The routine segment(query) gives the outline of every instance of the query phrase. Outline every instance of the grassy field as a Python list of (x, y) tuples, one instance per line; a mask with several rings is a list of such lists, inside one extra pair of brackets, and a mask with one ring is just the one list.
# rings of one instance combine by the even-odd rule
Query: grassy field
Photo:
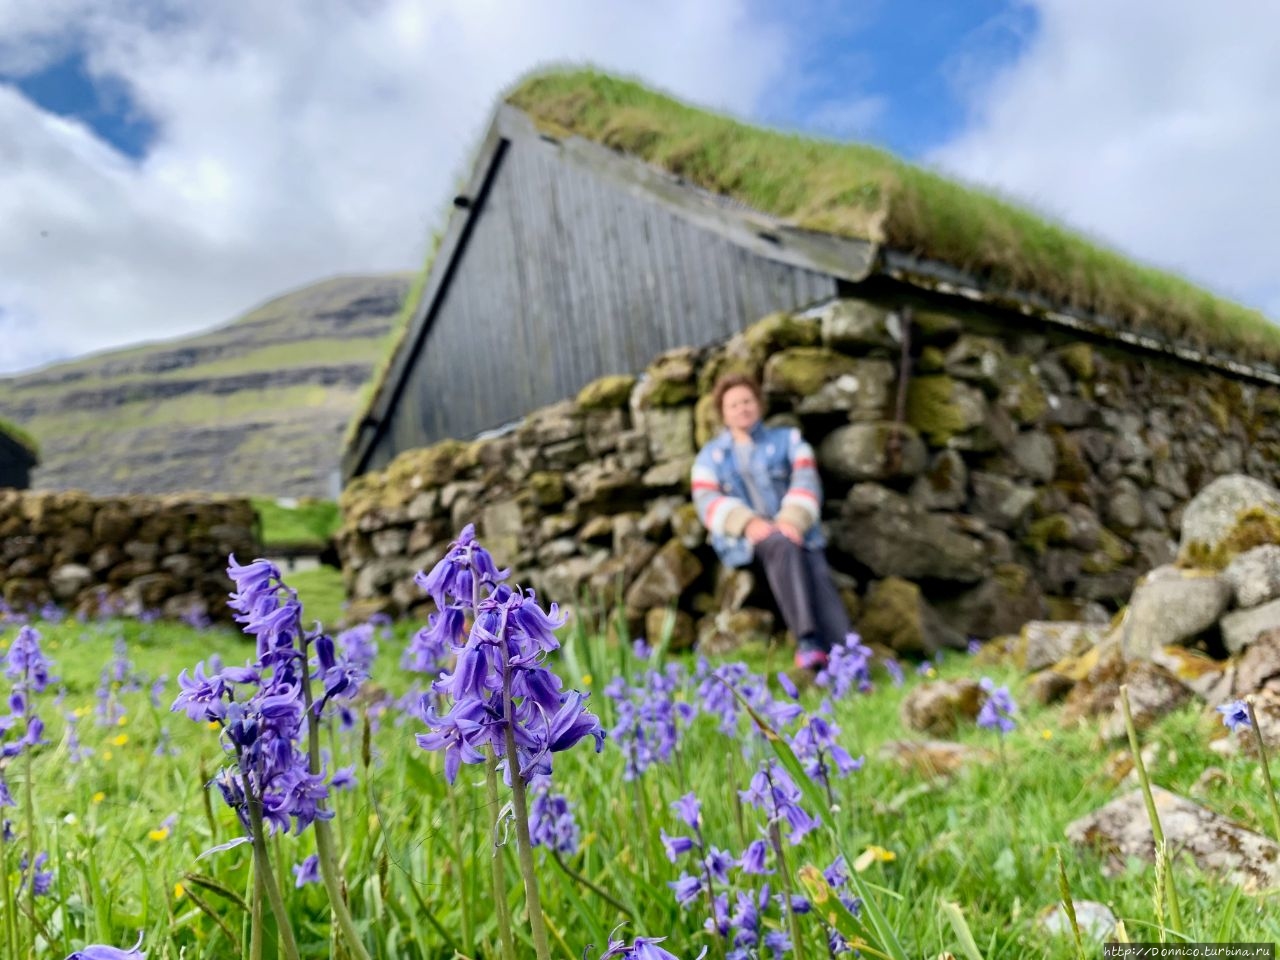
[[(224, 760), (217, 730), (169, 712), (178, 672), (216, 654), (231, 664), (253, 657), (252, 643), (232, 631), (119, 621), (85, 623), (37, 623), (59, 681), (35, 701), (49, 742), (2, 770), (19, 807), (9, 811), (20, 848), (49, 852), (50, 892), (34, 901), (39, 957), (62, 957), (87, 942), (129, 946), (142, 931), (148, 960), (246, 957), (249, 848), (203, 853), (241, 833), (234, 816), (205, 785)], [(1063, 826), (1129, 788), (1106, 775), (1107, 746), (1088, 728), (1060, 729), (1056, 710), (1024, 707), (1007, 737), (969, 725), (957, 739), (991, 750), (990, 761), (969, 766), (948, 782), (906, 773), (880, 755), (881, 744), (905, 736), (897, 712), (904, 694), (927, 679), (910, 672), (901, 688), (877, 667), (872, 690), (834, 698), (829, 718), (840, 725), (839, 743), (864, 767), (833, 783), (832, 831), (818, 829), (785, 850), (790, 877), (829, 867), (840, 849), (867, 862), (859, 874), (907, 957), (967, 956), (941, 905), (959, 903), (980, 956), (990, 959), (1077, 957), (1073, 943), (1037, 931), (1036, 916), (1061, 899), (1055, 856), (1060, 849), (1073, 895), (1109, 903), (1134, 940), (1158, 940), (1151, 867), (1136, 861), (1116, 880), (1103, 877), (1097, 855), (1065, 844)], [(738, 798), (771, 748), (743, 715), (728, 721), (724, 685), (697, 679), (695, 661), (675, 659), (660, 665), (676, 679), (671, 702), (695, 708), (669, 757), (630, 781), (624, 777), (633, 742), (613, 735), (598, 756), (585, 743), (556, 757), (552, 789), (566, 798), (580, 834), (576, 852), (553, 857), (544, 846), (533, 850), (555, 957), (599, 957), (614, 926), (626, 921), (626, 935), (667, 936), (665, 947), (687, 960), (706, 946), (722, 957), (723, 942), (704, 931), (705, 900), (680, 908), (671, 887), (689, 867), (691, 854), (670, 863), (659, 836), (690, 834), (670, 805), (691, 790), (700, 799), (705, 843), (737, 855), (766, 831), (764, 816)], [(400, 660), (411, 626), (380, 635), (377, 660), (347, 729), (333, 720), (325, 736), (329, 769), (352, 766), (358, 786), (336, 793), (336, 828), (353, 914), (371, 956), (386, 958), (498, 957), (491, 887), (492, 846), (482, 767), (465, 765), (453, 788), (442, 777), (441, 757), (415, 745), (423, 724), (409, 708), (426, 677), (403, 670)], [(1165, 719), (1143, 738), (1156, 746), (1155, 780), (1184, 794), (1209, 764), (1225, 771), (1204, 802), (1265, 833), (1265, 809), (1256, 764), (1242, 757), (1224, 760), (1207, 748), (1213, 720), (1189, 708)], [(1185, 932), (1193, 939), (1280, 940), (1275, 897), (1235, 899), (1230, 888), (1180, 862), (1175, 870)], [(640, 688), (655, 664), (584, 630), (567, 630), (553, 663), (567, 685), (588, 691), (606, 729), (618, 723), (618, 707), (604, 691), (617, 676)], [(315, 849), (309, 834), (274, 837), (271, 850), (303, 956), (331, 956), (329, 911), (320, 886), (293, 887), (293, 868)], [(512, 835), (504, 827), (499, 848), (522, 957), (531, 956)], [(1020, 694), (1017, 676), (954, 654), (935, 668), (942, 677), (988, 675)], [(828, 956), (820, 910), (797, 916), (800, 947), (785, 956)], [(780, 889), (784, 876), (770, 859), (770, 877), (730, 871), (734, 890)], [(752, 648), (741, 670), (770, 676), (783, 657)], [(778, 907), (767, 906), (763, 932), (780, 933), (786, 924)], [(811, 687), (800, 695), (806, 710), (818, 711), (824, 691)], [(765, 680), (738, 678), (738, 689), (763, 688)], [(11, 854), (6, 875), (13, 889), (20, 874)], [(10, 624), (0, 635), (7, 650), (18, 628)], [(788, 701), (775, 680), (767, 681), (774, 697)]]

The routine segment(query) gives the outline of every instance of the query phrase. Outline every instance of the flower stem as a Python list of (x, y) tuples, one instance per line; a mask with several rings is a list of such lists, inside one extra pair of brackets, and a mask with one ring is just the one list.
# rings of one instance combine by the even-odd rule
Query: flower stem
[(32, 747), (28, 745), (23, 754), (25, 780), (24, 787), (24, 810), (27, 832), (28, 902), (31, 907), (31, 943), (33, 950), (37, 937), (34, 908), (35, 897), (36, 851), (36, 833), (34, 803), (34, 789), (32, 763)]
[[(550, 951), (537, 883), (528, 818), (526, 786), (519, 772), (513, 725), (508, 721), (505, 732), (506, 740), (506, 756), (510, 773), (519, 862), (523, 877), (526, 896), (526, 904), (537, 960), (550, 960)], [(507, 696), (508, 711), (511, 701)], [(510, 669), (507, 665), (508, 679)], [(509, 690), (509, 678), (506, 684)]]
[[(18, 956), (14, 918), (15, 906), (10, 885), (8, 844), (0, 837), (0, 896), (3, 900), (5, 935), (5, 942), (9, 956)], [(2, 823), (0, 823), (0, 830), (4, 829)]]
[(1264, 739), (1255, 714), (1252, 697), (1247, 697), (1245, 702), (1249, 717), (1251, 728), (1258, 746), (1261, 768), (1272, 817), (1274, 836), (1280, 843), (1280, 807), (1278, 807), (1274, 788), (1270, 772)]
[(497, 836), (499, 808), (497, 769), (497, 759), (492, 750), (486, 758), (486, 789), (490, 814), (491, 840), (493, 846), (492, 873), (493, 892), (498, 916), (498, 925), (503, 951), (504, 960), (516, 960), (510, 913), (506, 887), (505, 866), (503, 862)]
[[(338, 858), (333, 842), (330, 821), (318, 818), (314, 822), (318, 862), (323, 882), (328, 894), (333, 914), (347, 947), (357, 960), (371, 960), (361, 940), (346, 902)], [(302, 689), (308, 729), (308, 760), (310, 773), (314, 775), (320, 772), (319, 722), (314, 709), (308, 669), (304, 666), (302, 673)], [(324, 813), (324, 800), (317, 800), (317, 810)]]
[(584, 876), (573, 870), (563, 859), (558, 850), (551, 846), (550, 852), (554, 861), (566, 876), (590, 890), (628, 918), (634, 920), (634, 915), (632, 911), (599, 886)]
[[(458, 895), (461, 914), (462, 940), (463, 946), (469, 953), (474, 952), (472, 948), (471, 921), (469, 899), (467, 895), (466, 872), (461, 869), (461, 864), (455, 863), (452, 870), (458, 881)], [(450, 823), (461, 825), (456, 793), (452, 785), (447, 785), (447, 793), (450, 810)], [(366, 771), (366, 785), (368, 780)]]
[[(281, 942), (282, 952), (286, 960), (299, 960), (299, 952), (291, 925), (279, 887), (276, 883), (265, 841), (261, 800), (251, 796), (247, 804), (250, 818), (255, 870), (259, 887), (265, 892), (272, 911), (276, 916)], [(261, 942), (260, 922), (254, 925), (253, 934)]]
[[(1162, 855), (1161, 851), (1167, 852), (1165, 838), (1153, 797), (1149, 780), (1139, 747), (1136, 729), (1132, 718), (1129, 701), (1127, 684), (1122, 684), (1119, 689), (1121, 704), (1132, 755), (1143, 793), (1155, 845), (1158, 856)], [(1163, 886), (1169, 909), (1171, 926), (1174, 932), (1181, 936), (1183, 932), (1178, 901), (1173, 882), (1171, 864), (1166, 864)]]

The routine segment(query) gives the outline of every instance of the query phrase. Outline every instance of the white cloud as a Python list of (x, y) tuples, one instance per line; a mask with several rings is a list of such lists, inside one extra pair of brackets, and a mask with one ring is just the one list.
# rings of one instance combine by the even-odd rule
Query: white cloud
[(142, 339), (174, 336), (229, 319), (255, 301), (333, 273), (416, 268), (501, 89), (532, 67), (549, 62), (591, 62), (636, 76), (700, 102), (747, 114), (787, 64), (788, 40), (781, 30), (751, 18), (747, 0), (657, 0), (644, 4), (551, 0), (536, 4), (490, 0), (293, 0), (139, 4), (131, 0), (50, 0), (0, 6), (0, 72), (31, 70), (81, 46), (91, 71), (126, 83), (139, 107), (158, 123), (159, 137), (141, 163), (121, 157), (81, 125), (45, 114), (11, 88), (0, 85), (0, 312), (7, 336), (0, 338), (0, 374), (50, 359)]
[(1275, 225), (1280, 219), (1280, 181), (1273, 172), (1280, 149), (1280, 60), (1275, 55), (1275, 37), (1280, 36), (1280, 6), (1266, 0), (1241, 0), (1227, 9), (1191, 0), (1033, 0), (1040, 24), (1024, 54), (974, 96), (972, 121), (965, 133), (933, 154), (932, 161), (972, 181), (993, 185), (1146, 261), (1172, 269), (1280, 319), (1280, 277), (1275, 270), (1278, 248)]

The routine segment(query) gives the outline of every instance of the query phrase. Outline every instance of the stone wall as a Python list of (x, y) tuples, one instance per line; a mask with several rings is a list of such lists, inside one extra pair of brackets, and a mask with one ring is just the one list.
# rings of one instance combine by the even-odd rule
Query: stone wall
[(77, 492), (0, 491), (0, 586), (5, 604), (18, 612), (50, 602), (77, 613), (92, 615), (112, 609), (134, 616), (153, 610), (172, 618), (202, 614), (216, 620), (229, 618), (225, 600), (232, 586), (225, 573), (229, 553), (244, 563), (261, 553), (254, 531), (258, 518), (247, 499), (194, 495), (95, 497)]
[[(345, 490), (339, 544), (348, 590), (358, 610), (420, 615), (424, 598), (411, 577), (434, 563), (463, 524), (473, 521), (497, 560), (548, 600), (573, 603), (584, 591), (609, 603), (624, 602), (633, 628), (654, 636), (671, 601), (681, 609), (673, 624), (680, 639), (718, 645), (773, 626), (758, 584), (719, 569), (687, 497), (693, 452), (716, 429), (709, 390), (719, 373), (739, 368), (762, 376), (771, 422), (797, 423), (818, 451), (833, 565), (862, 634), (905, 652), (921, 653), (1011, 631), (1033, 618), (1102, 619), (1126, 600), (1139, 574), (1173, 559), (1182, 510), (1189, 498), (1218, 474), (1247, 473), (1275, 484), (1280, 463), (1280, 392), (1116, 343), (1078, 341), (1029, 319), (955, 307), (954, 301), (886, 298), (880, 301), (842, 300), (803, 315), (767, 317), (723, 345), (665, 353), (640, 377), (604, 377), (567, 402), (534, 412), (508, 436), (467, 443), (451, 441), (401, 455), (386, 471), (359, 478)], [(908, 381), (899, 389), (904, 327), (909, 331)]]

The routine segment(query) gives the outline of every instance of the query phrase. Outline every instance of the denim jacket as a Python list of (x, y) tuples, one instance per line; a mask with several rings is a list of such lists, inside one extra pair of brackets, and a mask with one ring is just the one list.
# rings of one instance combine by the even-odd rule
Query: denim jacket
[(768, 427), (759, 422), (750, 434), (754, 444), (749, 463), (751, 478), (767, 512), (763, 514), (755, 513), (735, 455), (733, 437), (726, 428), (699, 451), (692, 470), (691, 483), (693, 499), (699, 518), (710, 533), (711, 543), (722, 563), (739, 568), (753, 561), (753, 546), (743, 534), (747, 521), (760, 514), (767, 519), (785, 519), (804, 532), (805, 549), (822, 549), (826, 544), (820, 526), (822, 491), (813, 450), (794, 427)]

